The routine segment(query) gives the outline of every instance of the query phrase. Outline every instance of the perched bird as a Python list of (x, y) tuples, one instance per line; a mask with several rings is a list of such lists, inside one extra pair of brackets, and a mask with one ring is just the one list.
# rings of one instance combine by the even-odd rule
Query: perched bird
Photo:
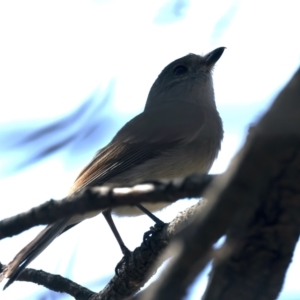
[[(204, 56), (189, 54), (172, 62), (163, 69), (151, 88), (147, 100), (144, 111), (124, 125), (107, 146), (99, 150), (95, 157), (80, 173), (71, 189), (70, 194), (77, 192), (86, 187), (105, 185), (120, 186), (128, 186), (148, 180), (184, 177), (194, 173), (207, 173), (218, 154), (223, 136), (223, 129), (221, 119), (216, 108), (212, 77), (212, 69), (223, 53), (225, 47), (220, 47)], [(17, 254), (0, 276), (0, 281), (4, 278), (9, 278), (5, 288), (14, 282), (27, 265), (34, 259), (59, 235), (85, 219), (93, 217), (102, 212), (114, 233), (124, 254), (128, 251), (116, 229), (111, 217), (111, 212), (119, 216), (135, 216), (147, 212), (151, 217), (151, 212), (158, 211), (171, 203), (147, 203), (135, 206), (123, 206), (104, 211), (97, 211), (83, 215), (78, 215), (67, 217), (47, 226), (40, 234)], [(154, 217), (154, 221), (160, 221)]]

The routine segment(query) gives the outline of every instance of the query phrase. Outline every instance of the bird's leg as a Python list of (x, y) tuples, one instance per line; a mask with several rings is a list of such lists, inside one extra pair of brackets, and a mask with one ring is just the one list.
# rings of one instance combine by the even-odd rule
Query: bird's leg
[(166, 223), (165, 223), (158, 218), (143, 206), (140, 204), (136, 204), (136, 208), (137, 207), (153, 220), (155, 222), (155, 226), (154, 227), (150, 227), (150, 230), (144, 233), (143, 239), (144, 243), (148, 245), (149, 248), (151, 248), (149, 241), (150, 236), (154, 235), (152, 234), (159, 231), (164, 227)]
[(116, 265), (115, 272), (118, 277), (120, 274), (119, 272), (122, 267), (124, 263), (128, 265), (129, 259), (131, 256), (131, 252), (125, 245), (115, 225), (111, 215), (111, 210), (107, 210), (102, 213), (104, 216), (114, 235), (118, 242), (122, 252), (124, 256), (123, 257), (120, 262)]
[(136, 204), (136, 208), (137, 207), (142, 211), (149, 217), (154, 221), (157, 226), (158, 227), (162, 227), (166, 224), (158, 218), (143, 206), (140, 204)]
[(127, 256), (126, 255), (131, 252), (130, 251), (125, 245), (115, 225), (111, 215), (111, 210), (106, 210), (102, 213), (111, 229), (120, 247), (123, 254), (123, 255)]

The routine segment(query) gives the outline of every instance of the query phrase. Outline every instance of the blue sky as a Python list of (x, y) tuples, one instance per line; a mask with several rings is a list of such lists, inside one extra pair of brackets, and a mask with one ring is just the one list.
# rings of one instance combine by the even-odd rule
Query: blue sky
[[(195, 0), (185, 1), (167, 1), (107, 0), (83, 1), (0, 1), (0, 189), (1, 219), (26, 210), (51, 198), (63, 198), (77, 175), (98, 149), (106, 144), (123, 124), (143, 109), (149, 89), (163, 67), (171, 61), (188, 53), (204, 54), (220, 46), (228, 47), (214, 69), (214, 81), (217, 106), (224, 122), (225, 136), (220, 154), (212, 169), (214, 173), (223, 172), (244, 140), (250, 124), (255, 123), (271, 103), (273, 99), (299, 66), (300, 57), (298, 1)], [(103, 217), (99, 216), (81, 224), (57, 240), (39, 257), (32, 263), (31, 267), (68, 275), (71, 279), (94, 290), (99, 290), (112, 275), (115, 265), (121, 258), (120, 251)], [(143, 233), (153, 223), (144, 217), (115, 220), (127, 245), (131, 249), (140, 244)], [(39, 232), (41, 228), (35, 228), (18, 236), (1, 241), (0, 254), (1, 262), (8, 262), (28, 242)], [(0, 291), (1, 299), (29, 299), (43, 294), (44, 289), (29, 283), (17, 283), (4, 292)], [(280, 299), (300, 299), (300, 290), (296, 273), (300, 263), (300, 254), (297, 250), (292, 264)], [(180, 201), (157, 215), (168, 222), (181, 210), (192, 202)], [(199, 299), (205, 285), (206, 276), (202, 276), (201, 284), (191, 292), (189, 299)], [(97, 269), (87, 267), (98, 256)], [(69, 115), (68, 123), (58, 123)], [(106, 242), (101, 244), (103, 236)]]

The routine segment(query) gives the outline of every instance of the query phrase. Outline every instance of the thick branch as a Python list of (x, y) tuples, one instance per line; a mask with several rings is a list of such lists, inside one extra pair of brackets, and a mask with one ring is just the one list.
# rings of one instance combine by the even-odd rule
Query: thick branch
[[(300, 68), (295, 76), (277, 98), (269, 113), (263, 118), (252, 141), (253, 145), (257, 148), (264, 148), (261, 155), (261, 163), (265, 165), (264, 161), (271, 157), (272, 161), (268, 168), (272, 170), (272, 175), (264, 178), (265, 186), (257, 197), (260, 205), (257, 211), (251, 217), (247, 227), (243, 221), (246, 211), (235, 222), (228, 233), (227, 245), (233, 243), (239, 246), (225, 261), (216, 261), (210, 277), (209, 285), (204, 296), (205, 300), (219, 299), (224, 300), (230, 299), (259, 300), (276, 299), (281, 289), (287, 269), (291, 261), (295, 246), (299, 238), (300, 222), (300, 135)], [(284, 146), (284, 151), (276, 151), (272, 150)], [(265, 174), (267, 169), (260, 170)], [(290, 139), (285, 144), (284, 140)]]
[(164, 181), (156, 181), (145, 184), (137, 185), (131, 188), (121, 188), (95, 187), (86, 189), (81, 192), (75, 194), (60, 201), (51, 200), (26, 212), (17, 215), (0, 221), (0, 239), (13, 236), (22, 232), (34, 226), (44, 224), (49, 224), (69, 215), (83, 214), (90, 211), (99, 210), (104, 210), (108, 208), (125, 205), (132, 205), (143, 202), (174, 202), (180, 199), (194, 197), (200, 197), (205, 189), (210, 183), (214, 177), (213, 175), (200, 174), (196, 174), (183, 179)]

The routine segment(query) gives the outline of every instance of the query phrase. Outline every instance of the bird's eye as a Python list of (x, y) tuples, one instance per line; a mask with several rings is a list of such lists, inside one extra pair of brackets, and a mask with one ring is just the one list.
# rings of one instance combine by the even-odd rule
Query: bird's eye
[(188, 70), (187, 67), (180, 65), (176, 67), (175, 67), (173, 71), (173, 74), (178, 76), (186, 74)]

